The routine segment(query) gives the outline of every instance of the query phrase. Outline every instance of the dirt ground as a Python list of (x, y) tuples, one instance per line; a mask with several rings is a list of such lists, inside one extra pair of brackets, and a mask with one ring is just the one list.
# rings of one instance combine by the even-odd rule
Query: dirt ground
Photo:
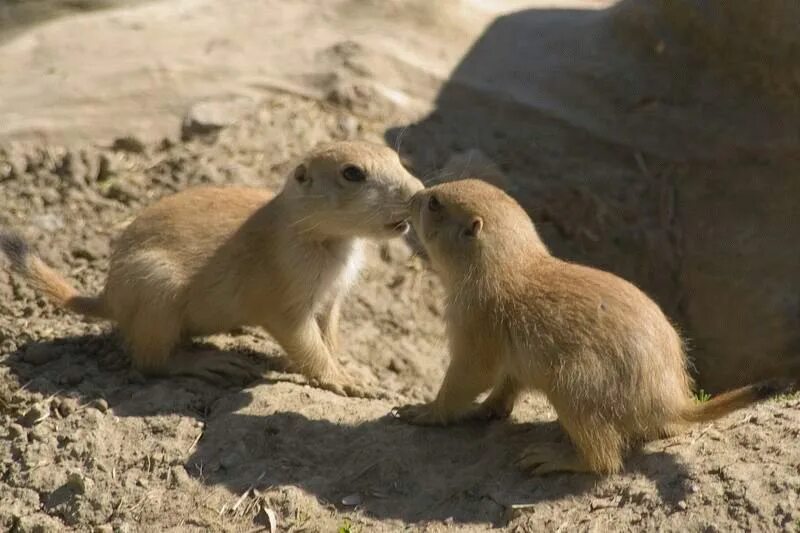
[[(526, 396), (509, 421), (441, 429), (409, 427), (388, 416), (393, 406), (432, 398), (447, 362), (442, 316), (442, 290), (436, 278), (402, 240), (370, 247), (368, 265), (343, 308), (341, 363), (371, 377), (371, 387), (388, 395), (386, 400), (348, 399), (305, 385), (300, 376), (286, 372), (281, 350), (270, 337), (255, 328), (201, 340), (218, 348), (237, 352), (264, 370), (258, 382), (224, 388), (191, 379), (148, 380), (129, 368), (128, 357), (109, 324), (89, 323), (54, 308), (0, 268), (0, 529), (15, 531), (271, 531), (487, 531), (800, 531), (800, 397), (784, 396), (669, 440), (652, 443), (631, 458), (624, 473), (603, 479), (584, 475), (525, 476), (512, 462), (531, 440), (563, 440), (553, 412), (541, 397)], [(278, 189), (293, 160), (322, 139), (364, 138), (392, 143), (426, 182), (457, 178), (489, 156), (505, 175), (503, 184), (529, 211), (555, 254), (618, 272), (653, 293), (671, 317), (686, 317), (685, 249), (702, 246), (685, 235), (687, 211), (699, 221), (702, 208), (686, 209), (705, 189), (679, 196), (676, 189), (716, 165), (727, 171), (740, 163), (677, 158), (673, 150), (633, 150), (621, 130), (601, 135), (603, 114), (592, 125), (583, 113), (551, 98), (563, 84), (544, 87), (539, 108), (495, 97), (459, 79), (470, 78), (470, 61), (463, 61), (445, 86), (435, 80), (461, 57), (454, 51), (435, 55), (405, 71), (400, 63), (380, 72), (411, 96), (407, 101), (371, 81), (387, 56), (332, 34), (312, 65), (341, 69), (340, 78), (306, 77), (283, 64), (255, 94), (224, 90), (219, 79), (200, 75), (219, 66), (175, 59), (181, 67), (164, 77), (136, 76), (140, 57), (120, 43), (129, 63), (112, 64), (109, 49), (82, 77), (102, 82), (98, 69), (130, 68), (132, 87), (112, 87), (88, 99), (79, 81), (57, 82), (42, 77), (22, 88), (24, 64), (43, 71), (70, 28), (64, 20), (29, 33), (0, 49), (0, 64), (19, 66), (0, 83), (4, 138), (0, 139), (0, 226), (19, 227), (42, 257), (87, 293), (101, 288), (112, 237), (141, 207), (166, 194), (197, 184), (244, 184)], [(180, 1), (174, 11), (155, 1), (152, 22), (136, 28), (148, 8), (74, 20), (74, 24), (142, 31), (202, 7), (191, 24), (222, 15), (218, 3)], [(476, 38), (493, 19), (492, 2), (477, 2), (485, 12), (460, 12), (445, 24), (420, 30), (423, 34), (447, 27), (463, 53), (470, 38), (455, 36), (459, 27), (470, 26)], [(394, 8), (400, 26), (425, 19), (409, 15), (398, 3), (361, 2), (367, 18)], [(172, 93), (141, 93), (143, 78), (156, 86), (178, 80)], [(594, 15), (568, 19), (579, 34)], [(256, 4), (242, 1), (236, 20), (244, 20)], [(244, 66), (231, 64), (226, 74), (244, 80)], [(385, 38), (419, 47), (414, 39), (393, 35)], [(486, 36), (467, 56), (479, 60)], [(564, 13), (548, 13), (540, 25), (560, 20)], [(748, 163), (763, 170), (771, 164), (751, 157)], [(88, 44), (74, 42), (61, 59)], [(348, 13), (351, 2), (340, 2), (337, 14)], [(726, 154), (725, 135), (716, 148)]]

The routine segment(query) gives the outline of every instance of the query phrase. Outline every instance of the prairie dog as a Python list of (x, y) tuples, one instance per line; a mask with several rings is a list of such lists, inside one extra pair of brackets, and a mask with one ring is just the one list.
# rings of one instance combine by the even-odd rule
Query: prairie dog
[[(614, 473), (621, 469), (626, 451), (640, 442), (675, 435), (692, 423), (715, 419), (779, 391), (777, 383), (751, 385), (722, 394), (702, 404), (694, 403), (682, 340), (657, 305), (632, 284), (609, 273), (565, 262), (550, 255), (526, 212), (507, 194), (484, 182), (473, 179), (442, 184), (417, 193), (412, 201), (411, 221), (448, 293), (447, 321), (451, 361), (436, 399), (429, 404), (405, 406), (396, 410), (396, 416), (413, 424), (442, 425), (468, 419), (504, 418), (511, 413), (518, 395), (527, 388), (543, 391), (575, 448), (549, 444), (533, 444), (525, 450), (518, 464), (538, 474), (559, 471)], [(492, 387), (491, 393), (481, 405), (474, 405), (475, 397)]]
[(58, 305), (75, 312), (116, 322), (131, 350), (133, 365), (147, 375), (190, 374), (213, 379), (220, 375), (241, 375), (240, 363), (214, 352), (189, 358), (173, 353), (181, 338), (225, 332), (243, 325), (261, 326), (277, 340), (299, 371), (322, 387), (340, 394), (360, 394), (364, 390), (342, 372), (332, 355), (337, 345), (337, 328), (343, 296), (357, 276), (361, 263), (362, 239), (390, 239), (407, 233), (408, 200), (423, 185), (402, 166), (396, 153), (387, 147), (366, 142), (336, 142), (317, 147), (293, 170), (279, 194), (249, 187), (197, 187), (166, 197), (144, 209), (113, 243), (109, 271), (104, 290), (96, 297), (81, 296), (62, 277), (43, 263), (15, 233), (0, 234), (0, 246), (10, 258), (13, 269), (27, 278), (34, 288)]

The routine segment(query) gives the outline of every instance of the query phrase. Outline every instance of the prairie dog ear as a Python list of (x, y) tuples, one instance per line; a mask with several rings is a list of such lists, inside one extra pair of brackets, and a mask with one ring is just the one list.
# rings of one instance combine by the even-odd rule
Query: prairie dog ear
[(471, 221), (468, 227), (464, 229), (463, 233), (466, 237), (470, 238), (474, 238), (478, 236), (482, 230), (484, 222), (483, 224), (483, 218), (475, 216)]
[(311, 180), (308, 174), (308, 170), (305, 164), (301, 162), (295, 169), (293, 173), (293, 177), (297, 182), (302, 184)]

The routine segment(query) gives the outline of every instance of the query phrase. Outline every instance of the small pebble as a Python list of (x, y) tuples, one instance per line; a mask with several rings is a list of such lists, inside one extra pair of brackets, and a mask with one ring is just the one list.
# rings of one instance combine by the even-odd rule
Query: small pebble
[(107, 401), (104, 399), (100, 398), (91, 401), (87, 406), (94, 409), (102, 413), (106, 413), (109, 407)]
[(343, 505), (350, 506), (356, 506), (362, 504), (362, 498), (360, 494), (356, 493), (344, 497), (341, 501)]
[(677, 508), (682, 511), (685, 511), (688, 507), (687, 503), (684, 501), (682, 500), (677, 503)]
[(110, 524), (103, 524), (105, 525), (96, 526), (94, 530), (94, 533), (114, 533), (114, 529), (112, 525)]
[(78, 403), (75, 399), (71, 398), (62, 398), (57, 405), (57, 409), (59, 413), (62, 417), (66, 417), (75, 412), (78, 407)]

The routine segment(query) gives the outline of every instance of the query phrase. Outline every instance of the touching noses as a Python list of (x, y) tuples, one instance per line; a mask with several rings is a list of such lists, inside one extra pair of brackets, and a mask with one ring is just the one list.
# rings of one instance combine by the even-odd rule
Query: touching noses
[(412, 207), (412, 202), (418, 192), (425, 188), (421, 181), (409, 174), (400, 179), (393, 188), (393, 193), (395, 196), (393, 203), (395, 207), (392, 211), (405, 218), (411, 215)]
[(405, 204), (411, 201), (413, 195), (424, 188), (423, 183), (411, 174), (407, 173), (406, 174), (395, 180), (391, 188), (392, 193), (395, 197), (395, 199)]
[(418, 179), (412, 175), (408, 173), (408, 186), (409, 196), (413, 196), (416, 193), (424, 189), (424, 184)]

